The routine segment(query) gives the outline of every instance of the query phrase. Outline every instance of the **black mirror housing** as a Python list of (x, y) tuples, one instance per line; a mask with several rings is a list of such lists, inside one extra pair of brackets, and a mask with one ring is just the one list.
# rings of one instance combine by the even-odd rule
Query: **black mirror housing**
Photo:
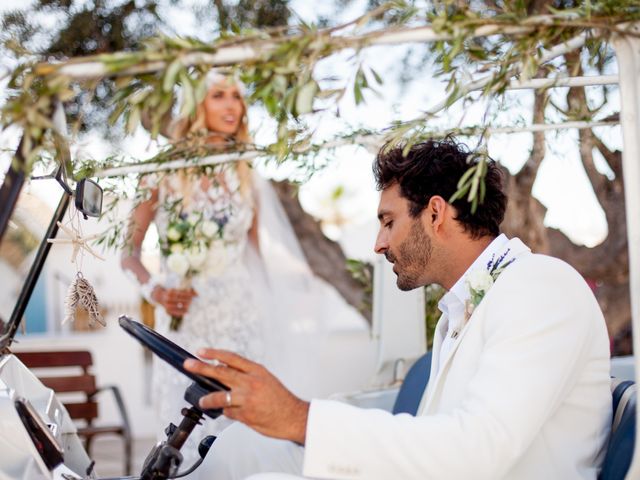
[(86, 178), (81, 180), (77, 183), (75, 195), (75, 207), (86, 217), (99, 217), (102, 211), (103, 189), (94, 181)]

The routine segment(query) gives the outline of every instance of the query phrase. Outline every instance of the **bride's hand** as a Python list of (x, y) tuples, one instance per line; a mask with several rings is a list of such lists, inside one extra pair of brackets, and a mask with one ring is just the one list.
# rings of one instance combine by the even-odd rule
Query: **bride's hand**
[(159, 286), (157, 286), (152, 292), (151, 296), (158, 304), (162, 305), (168, 314), (173, 317), (182, 317), (187, 313), (193, 297), (197, 295), (196, 291), (192, 289), (169, 289)]

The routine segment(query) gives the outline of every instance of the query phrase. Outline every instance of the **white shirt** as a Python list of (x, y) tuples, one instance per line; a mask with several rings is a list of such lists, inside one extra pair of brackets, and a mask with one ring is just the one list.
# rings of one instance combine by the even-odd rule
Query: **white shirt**
[[(447, 322), (443, 322), (443, 328), (435, 334), (443, 335), (440, 352), (433, 352), (433, 355), (438, 357), (438, 367), (440, 371), (448, 354), (456, 339), (456, 337), (464, 325), (465, 315), (465, 306), (470, 297), (470, 292), (466, 280), (468, 273), (477, 268), (485, 268), (487, 264), (493, 256), (494, 260), (504, 253), (504, 249), (509, 240), (503, 233), (492, 241), (445, 295), (441, 299), (438, 304), (438, 308), (446, 318)], [(446, 327), (446, 335), (444, 332), (444, 327)]]

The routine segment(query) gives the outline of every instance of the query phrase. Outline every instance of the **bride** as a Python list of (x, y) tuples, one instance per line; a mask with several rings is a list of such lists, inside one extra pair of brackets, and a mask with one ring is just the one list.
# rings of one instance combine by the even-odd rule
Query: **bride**
[[(148, 190), (148, 198), (136, 206), (131, 215), (127, 246), (123, 252), (122, 266), (140, 282), (142, 294), (155, 306), (156, 330), (190, 352), (212, 346), (233, 351), (266, 365), (293, 391), (301, 395), (321, 396), (341, 388), (351, 378), (365, 378), (369, 370), (367, 359), (357, 359), (370, 336), (364, 318), (342, 298), (336, 290), (313, 274), (277, 195), (269, 183), (251, 170), (246, 161), (234, 161), (205, 172), (173, 172), (162, 177), (156, 174), (143, 177), (141, 188)], [(167, 133), (175, 142), (194, 134), (216, 148), (249, 141), (246, 110), (241, 83), (213, 69), (207, 77), (207, 94), (193, 118), (176, 121)], [(163, 429), (171, 422), (176, 423), (184, 406), (183, 394), (189, 383), (187, 378), (155, 357), (153, 366), (152, 393), (158, 418), (158, 439), (165, 439)], [(173, 252), (182, 248), (172, 227), (177, 224), (192, 230), (199, 227), (214, 233), (207, 245), (205, 255), (195, 255), (203, 263), (187, 286), (176, 273)], [(160, 276), (151, 276), (141, 261), (141, 244), (152, 221), (156, 224), (164, 257)], [(208, 420), (194, 431), (182, 450), (185, 468), (196, 460), (198, 440), (209, 434), (217, 435), (230, 421), (221, 416), (215, 421)], [(337, 325), (345, 329), (352, 341), (354, 332), (358, 332), (360, 342), (338, 352), (330, 334)]]
[[(251, 252), (259, 252), (257, 228), (258, 210), (255, 187), (249, 165), (244, 160), (216, 166), (207, 172), (179, 171), (162, 176), (152, 175), (142, 178), (141, 187), (148, 191), (148, 198), (137, 205), (131, 214), (127, 244), (122, 256), (122, 267), (135, 276), (146, 299), (155, 306), (156, 330), (189, 351), (211, 345), (238, 352), (257, 361), (263, 361), (264, 335), (258, 317), (255, 274), (250, 275), (247, 260)], [(249, 142), (246, 109), (240, 85), (231, 77), (212, 70), (206, 78), (208, 90), (193, 119), (188, 118), (177, 121), (170, 129), (174, 141), (193, 135), (214, 147)], [(166, 438), (162, 431), (170, 422), (178, 424), (181, 409), (186, 405), (182, 395), (191, 381), (167, 364), (154, 358), (152, 386), (152, 396), (158, 416), (159, 438)], [(152, 221), (156, 224), (163, 253), (162, 272), (158, 278), (151, 275), (141, 261), (141, 244)], [(207, 434), (216, 434), (229, 422), (224, 417), (208, 422), (192, 435), (182, 451), (185, 458), (183, 465), (188, 467), (197, 457), (197, 441)], [(206, 247), (201, 243), (197, 252), (188, 252), (178, 239), (179, 234), (185, 237), (198, 228), (205, 232)], [(178, 275), (188, 268), (180, 263), (195, 263), (197, 267), (186, 282)]]

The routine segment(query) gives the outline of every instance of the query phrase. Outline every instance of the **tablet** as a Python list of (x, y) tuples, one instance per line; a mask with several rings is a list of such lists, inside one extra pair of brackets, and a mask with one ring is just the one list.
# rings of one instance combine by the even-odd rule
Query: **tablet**
[(141, 323), (135, 321), (124, 315), (119, 317), (119, 323), (122, 328), (155, 354), (182, 373), (196, 382), (207, 391), (212, 391), (229, 390), (228, 387), (214, 379), (202, 376), (185, 370), (183, 366), (184, 361), (188, 359), (198, 359), (194, 355), (184, 349), (165, 337)]

